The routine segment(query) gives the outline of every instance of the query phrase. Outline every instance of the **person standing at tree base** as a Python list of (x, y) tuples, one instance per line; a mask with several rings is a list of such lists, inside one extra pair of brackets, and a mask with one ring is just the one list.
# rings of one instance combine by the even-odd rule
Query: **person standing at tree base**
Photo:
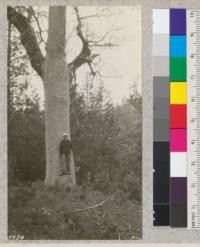
[(72, 147), (72, 146), (71, 142), (67, 133), (64, 133), (63, 135), (63, 139), (60, 144), (59, 151), (60, 151), (61, 167), (61, 172), (60, 176), (67, 174), (70, 174), (70, 158)]

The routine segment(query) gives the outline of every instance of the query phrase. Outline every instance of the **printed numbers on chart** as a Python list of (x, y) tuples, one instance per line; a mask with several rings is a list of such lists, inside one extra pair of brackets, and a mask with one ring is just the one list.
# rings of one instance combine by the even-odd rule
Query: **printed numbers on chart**
[(9, 240), (24, 240), (24, 235), (18, 234), (10, 234), (8, 237)]

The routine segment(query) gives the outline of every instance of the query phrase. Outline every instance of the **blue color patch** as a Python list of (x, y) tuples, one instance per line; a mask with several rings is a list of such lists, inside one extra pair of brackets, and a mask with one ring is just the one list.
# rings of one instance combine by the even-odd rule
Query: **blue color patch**
[(170, 57), (186, 57), (186, 36), (182, 35), (171, 35), (170, 38)]

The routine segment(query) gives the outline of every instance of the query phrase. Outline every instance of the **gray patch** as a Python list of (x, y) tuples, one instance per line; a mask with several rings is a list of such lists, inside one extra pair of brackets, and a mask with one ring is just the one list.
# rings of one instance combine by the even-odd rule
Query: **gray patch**
[(153, 34), (153, 56), (162, 56), (166, 57), (169, 56), (169, 34)]
[(169, 98), (170, 92), (170, 88), (169, 77), (154, 77), (153, 80), (153, 97), (156, 98), (158, 97)]
[(156, 56), (158, 57), (153, 57), (153, 76), (169, 76), (169, 57), (168, 57)]
[(153, 108), (154, 112), (153, 114), (153, 118), (156, 119), (164, 118), (169, 119), (169, 98), (154, 98), (154, 103)]
[(153, 128), (154, 134), (154, 138), (153, 136), (154, 141), (169, 141), (169, 119), (154, 119), (154, 130)]

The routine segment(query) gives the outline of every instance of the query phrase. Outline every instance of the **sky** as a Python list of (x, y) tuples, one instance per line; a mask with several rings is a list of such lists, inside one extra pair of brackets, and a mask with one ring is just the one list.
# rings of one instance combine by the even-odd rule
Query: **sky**
[[(117, 6), (113, 7), (99, 6), (80, 6), (79, 11), (81, 17), (92, 16), (98, 13), (99, 17), (83, 18), (83, 32), (91, 40), (98, 40), (105, 36), (106, 33), (108, 33), (101, 44), (111, 42), (118, 45), (114, 47), (92, 47), (92, 52), (96, 54), (100, 54), (94, 61), (94, 70), (100, 72), (105, 87), (109, 92), (112, 100), (115, 105), (121, 103), (122, 99), (129, 96), (133, 89), (132, 90), (134, 84), (139, 94), (141, 94), (141, 71), (142, 49), (142, 32), (141, 9), (142, 8), (129, 6), (124, 7)], [(75, 56), (78, 55), (81, 49), (81, 42), (75, 31), (76, 23), (76, 18), (75, 13), (72, 7), (67, 7), (67, 35), (66, 33), (67, 43), (66, 49), (67, 57), (67, 62), (72, 61)], [(88, 66), (84, 64), (77, 72), (77, 76), (76, 81), (79, 86), (80, 91), (84, 88), (86, 81), (86, 77), (90, 70)], [(44, 99), (43, 87), (42, 82), (38, 76), (35, 75), (31, 77), (31, 83), (35, 89), (43, 102)], [(43, 19), (40, 26), (45, 30), (48, 29), (47, 20)], [(99, 81), (98, 76), (93, 83), (94, 87), (98, 87)], [(44, 32), (44, 39), (48, 38)], [(45, 11), (49, 8), (43, 7)], [(44, 48), (43, 51), (45, 53)]]

